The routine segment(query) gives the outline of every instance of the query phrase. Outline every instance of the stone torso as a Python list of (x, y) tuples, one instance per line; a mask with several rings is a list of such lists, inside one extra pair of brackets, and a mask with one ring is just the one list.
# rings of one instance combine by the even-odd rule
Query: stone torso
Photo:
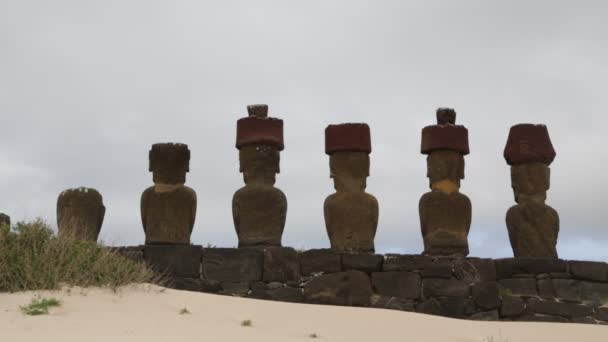
[(286, 197), (282, 191), (270, 185), (258, 184), (250, 184), (240, 189), (233, 195), (233, 218), (239, 241), (239, 247), (260, 245), (273, 246), (281, 246), (281, 239), (285, 224), (287, 208), (287, 202)]
[(145, 234), (146, 232), (146, 244), (163, 243), (169, 243), (186, 244), (190, 243), (190, 237), (193, 228), (196, 211), (196, 194), (191, 188), (184, 186), (180, 186), (172, 190), (163, 192), (155, 191), (155, 187), (153, 186), (144, 191), (141, 202), (142, 218)]
[(471, 203), (468, 197), (458, 192), (448, 194), (441, 191), (432, 191), (423, 195), (420, 201), (419, 206), (421, 226), (425, 249), (423, 254), (430, 255), (452, 255), (454, 254), (466, 256), (469, 252), (467, 238), (471, 222)]
[(338, 192), (327, 197), (324, 204), (326, 226), (332, 249), (340, 250), (374, 251), (374, 240), (377, 228), (378, 220), (378, 203), (375, 197), (370, 194), (363, 192)]
[(556, 246), (559, 230), (559, 218), (557, 212), (551, 207), (545, 204), (539, 203), (522, 203), (512, 207), (507, 211), (506, 219), (510, 242), (514, 252), (514, 257), (550, 257), (557, 258)]

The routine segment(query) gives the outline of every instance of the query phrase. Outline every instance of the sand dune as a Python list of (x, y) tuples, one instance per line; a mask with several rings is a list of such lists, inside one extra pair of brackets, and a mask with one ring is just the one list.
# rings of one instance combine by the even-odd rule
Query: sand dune
[[(482, 342), (493, 336), (493, 342), (549, 341), (553, 342), (577, 340), (583, 342), (608, 341), (608, 326), (599, 326), (574, 324), (490, 322), (474, 322), (391, 310), (281, 303), (165, 289), (154, 285), (143, 284), (121, 288), (117, 294), (107, 289), (75, 289), (51, 292), (45, 291), (0, 294), (0, 341), (22, 342), (29, 341), (60, 341), (64, 342), (123, 341), (265, 341), (355, 341), (470, 342)], [(39, 295), (56, 297), (62, 301), (62, 306), (51, 310), (50, 315), (28, 316), (21, 313), (19, 306), (28, 304), (34, 296)], [(252, 325), (248, 327), (240, 326), (243, 320), (251, 320)], [(185, 307), (191, 314), (179, 314)]]

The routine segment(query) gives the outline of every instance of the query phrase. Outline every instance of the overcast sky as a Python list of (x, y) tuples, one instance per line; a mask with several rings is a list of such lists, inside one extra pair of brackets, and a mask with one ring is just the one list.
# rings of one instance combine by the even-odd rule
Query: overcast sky
[(144, 240), (139, 211), (140, 193), (153, 183), (148, 168), (148, 149), (155, 142), (184, 142), (193, 152), (186, 184), (198, 193), (198, 208), (192, 243), (237, 246), (231, 211), (232, 194), (243, 185), (235, 142), (236, 120), (246, 115), (246, 104), (268, 103), (271, 115), (284, 119), (285, 150), (281, 154), (281, 171), (275, 184), (287, 194), (288, 210), (283, 244), (299, 248), (329, 247), (322, 211), (324, 198), (333, 192), (328, 156), (324, 154), (324, 128), (329, 124), (366, 121), (372, 129), (371, 171), (367, 191), (379, 198), (380, 214), (376, 245), (377, 252), (421, 253), (423, 247), (418, 218), (418, 200), (428, 189), (425, 156), (420, 154), (420, 130), (435, 122), (436, 107), (454, 107), (458, 122), (469, 129), (470, 150), (461, 189), (473, 202), (473, 218), (469, 239), (471, 256), (512, 257), (505, 222), (505, 212), (514, 203), (510, 182), (510, 171), (502, 155), (510, 126), (519, 123), (545, 123), (557, 152), (547, 202), (559, 212), (561, 223), (558, 245), (560, 258), (608, 260), (608, 227), (606, 223), (608, 152), (606, 145), (608, 73), (608, 3), (604, 1), (204, 1), (52, 1), (0, 0), (0, 210), (16, 221), (44, 217), (56, 226), (56, 196), (66, 188), (85, 186), (100, 190), (107, 209), (101, 237), (110, 244), (141, 244)]

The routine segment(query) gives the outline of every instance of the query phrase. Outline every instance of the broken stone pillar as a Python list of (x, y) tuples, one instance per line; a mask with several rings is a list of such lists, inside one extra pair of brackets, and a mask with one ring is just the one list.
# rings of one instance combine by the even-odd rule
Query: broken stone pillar
[(506, 216), (506, 220), (510, 241), (515, 257), (539, 257), (558, 258), (556, 247), (559, 229), (559, 217), (557, 211), (545, 204), (547, 190), (550, 188), (550, 165), (556, 156), (547, 129), (546, 125), (520, 124), (511, 127), (504, 153), (505, 160), (511, 167), (511, 180), (515, 200), (517, 204), (509, 209)]
[(370, 130), (368, 124), (358, 123), (348, 123), (337, 125), (329, 125), (325, 131), (325, 146), (326, 152), (330, 157), (330, 176), (334, 181), (335, 193), (327, 197), (324, 204), (324, 215), (326, 227), (332, 249), (340, 251), (374, 252), (374, 240), (377, 228), (379, 208), (376, 198), (372, 195), (365, 192), (366, 180), (369, 175), (371, 145)]
[(91, 188), (79, 187), (80, 188), (68, 189), (60, 193), (57, 202), (57, 217), (58, 233), (59, 237), (63, 237), (96, 242), (98, 238), (102, 225), (105, 213), (105, 208), (101, 194), (96, 190)]
[(422, 129), (421, 154), (427, 154), (427, 175), (429, 179), (431, 191), (424, 194), (421, 198), (419, 204), (419, 211), (424, 247), (423, 255), (452, 256), (465, 256), (469, 254), (468, 239), (472, 212), (471, 203), (468, 197), (459, 192), (460, 180), (464, 178), (464, 155), (469, 154), (468, 131), (464, 126), (455, 125), (456, 113), (452, 108), (439, 108), (436, 113), (437, 117), (437, 125), (431, 125)]
[(9, 216), (3, 213), (0, 213), (0, 227), (4, 225), (6, 225), (10, 227), (11, 223), (10, 218)]
[(141, 215), (143, 227), (146, 237), (145, 244), (189, 244), (195, 220), (197, 204), (197, 198), (194, 190), (184, 185), (186, 180), (186, 174), (189, 170), (190, 151), (186, 144), (176, 143), (158, 143), (153, 145), (149, 153), (149, 169), (153, 174), (154, 186), (150, 187), (143, 192), (141, 199)]
[(237, 129), (236, 146), (239, 151), (240, 171), (243, 175), (245, 186), (235, 192), (232, 203), (233, 219), (239, 242), (239, 247), (260, 246), (281, 246), (281, 241), (286, 219), (287, 205), (286, 197), (282, 191), (274, 186), (276, 174), (280, 172), (280, 151), (284, 149), (283, 134), (283, 121), (280, 119), (267, 117), (268, 105), (251, 105), (247, 107), (250, 116), (237, 120)]

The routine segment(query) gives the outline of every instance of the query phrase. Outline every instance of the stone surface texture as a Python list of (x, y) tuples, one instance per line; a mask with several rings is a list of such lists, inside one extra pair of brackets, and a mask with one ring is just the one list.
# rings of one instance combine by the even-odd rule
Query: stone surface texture
[(456, 114), (452, 109), (440, 108), (437, 112), (437, 125), (425, 127), (422, 132), (422, 145), (421, 152), (427, 155), (427, 175), (429, 179), (431, 191), (422, 196), (419, 203), (419, 212), (421, 228), (424, 244), (423, 255), (452, 256), (465, 256), (469, 254), (468, 243), (468, 235), (471, 223), (472, 211), (471, 202), (467, 196), (459, 192), (460, 182), (464, 177), (464, 155), (469, 154), (468, 139), (468, 132), (464, 126), (454, 126)]
[(143, 228), (146, 236), (145, 244), (189, 244), (196, 216), (197, 198), (194, 190), (184, 185), (186, 178), (186, 174), (189, 170), (190, 151), (186, 144), (174, 143), (160, 143), (153, 145), (149, 153), (149, 169), (153, 174), (154, 186), (150, 187), (144, 191), (141, 197), (141, 215)]
[(105, 208), (101, 194), (96, 189), (81, 187), (64, 191), (58, 196), (57, 205), (57, 215), (58, 235), (61, 237), (68, 237), (80, 240), (93, 241), (97, 241), (102, 225), (105, 213)]
[(371, 144), (369, 127), (365, 124), (343, 124), (341, 125), (331, 125), (326, 128), (326, 151), (330, 156), (330, 176), (334, 181), (335, 193), (327, 197), (324, 203), (324, 215), (326, 227), (332, 249), (339, 251), (371, 252), (375, 251), (374, 240), (378, 224), (379, 206), (376, 198), (365, 191), (366, 185), (366, 180), (369, 175)]

